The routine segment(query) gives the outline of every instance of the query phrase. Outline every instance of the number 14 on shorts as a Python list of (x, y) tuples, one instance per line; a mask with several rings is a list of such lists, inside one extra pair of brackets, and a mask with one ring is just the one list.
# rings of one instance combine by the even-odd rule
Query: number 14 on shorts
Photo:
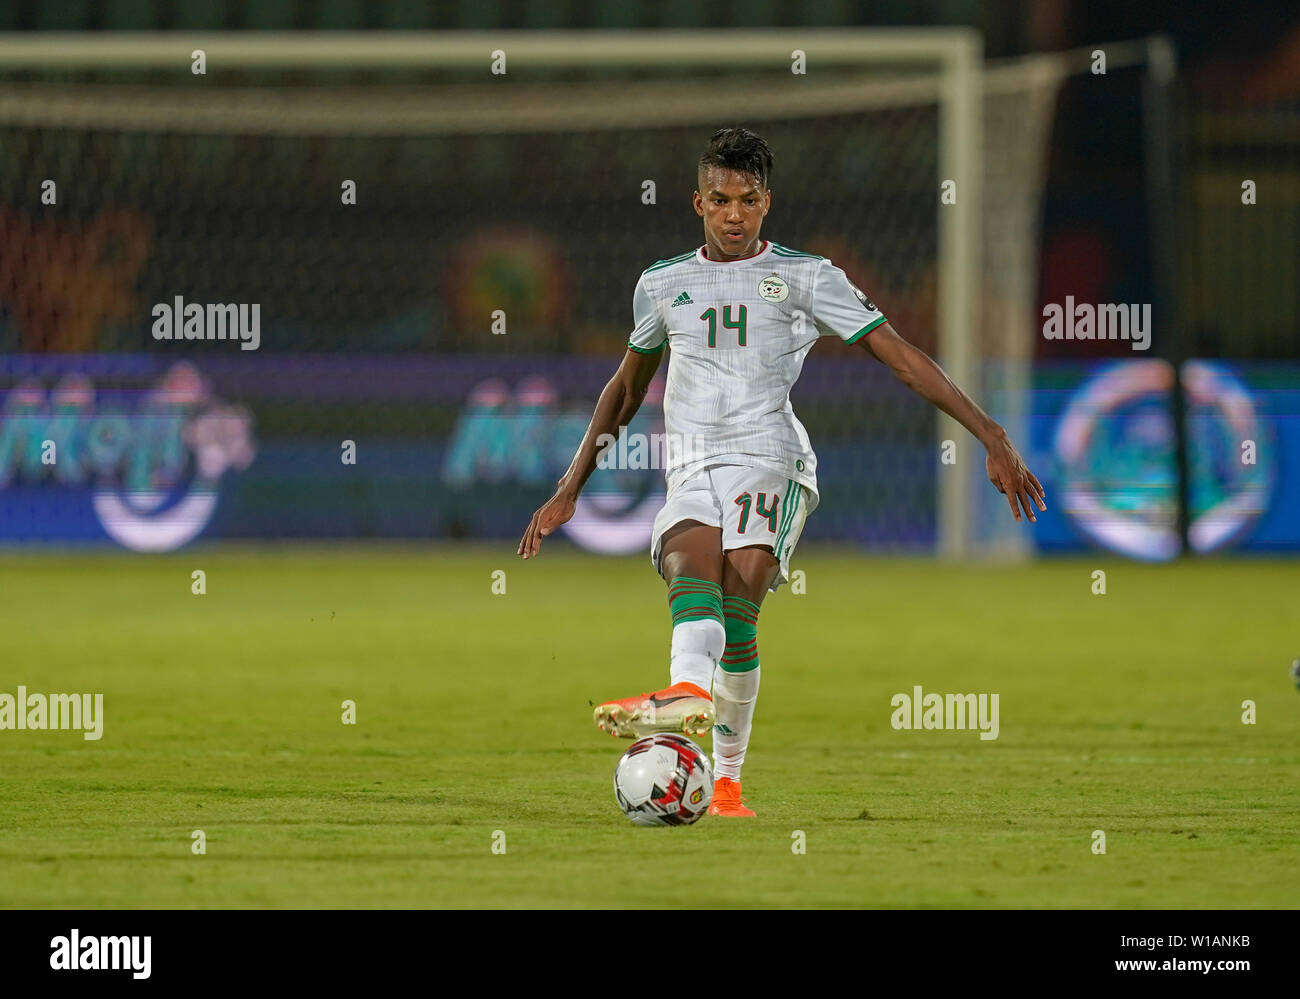
[(775, 493), (770, 494), (770, 509), (767, 504), (769, 494), (765, 492), (759, 492), (756, 499), (750, 492), (746, 492), (736, 497), (734, 501), (741, 509), (738, 532), (746, 533), (751, 514), (751, 508), (756, 517), (767, 522), (769, 532), (775, 533), (777, 529), (779, 502), (781, 497)]

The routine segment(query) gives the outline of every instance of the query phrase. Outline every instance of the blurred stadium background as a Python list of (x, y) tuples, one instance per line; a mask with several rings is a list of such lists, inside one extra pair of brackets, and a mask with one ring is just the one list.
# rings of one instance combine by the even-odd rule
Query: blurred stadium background
[[(743, 122), (765, 133), (777, 151), (776, 202), (764, 235), (832, 259), (873, 295), (901, 333), (931, 352), (1009, 429), (1056, 502), (1032, 532), (1014, 530), (975, 462), (945, 470), (936, 444), (957, 434), (876, 365), (826, 339), (814, 349), (793, 399), (820, 456), (824, 503), (804, 537), (893, 552), (1017, 556), (1105, 548), (1152, 560), (1189, 550), (1300, 551), (1300, 40), (1289, 5), (1254, 5), (1251, 18), (1229, 17), (1230, 5), (967, 2), (673, 4), (114, 1), (5, 4), (0, 20), (0, 222), (0, 543), (172, 550), (201, 539), (514, 539), (570, 459), (595, 399), (626, 343), (632, 286), (643, 267), (699, 244), (689, 203), (694, 159), (713, 126)], [(599, 472), (567, 537), (594, 551), (643, 552), (663, 477), (648, 471)], [(187, 303), (259, 303), (261, 346), (155, 341), (151, 308), (180, 296)], [(1046, 341), (1040, 333), (1044, 304), (1151, 303), (1154, 329), (1149, 352), (1122, 342)], [(637, 31), (635, 50), (528, 29), (690, 29), (701, 51)], [(970, 183), (951, 207), (938, 196), (954, 165)], [(792, 50), (807, 51), (807, 74), (791, 73)], [(651, 431), (660, 415), (652, 399), (638, 420)], [(493, 49), (507, 52), (507, 73), (491, 73)], [(205, 49), (206, 73), (190, 71), (194, 48)], [(356, 442), (356, 464), (340, 461), (343, 441)], [(845, 27), (901, 31), (850, 36)]]
[[(610, 870), (660, 870), (682, 861), (681, 837), (642, 835), (617, 813), (608, 780), (621, 746), (590, 727), (590, 703), (661, 679), (670, 623), (645, 552), (664, 481), (656, 468), (596, 472), (578, 515), (538, 563), (513, 563), (514, 544), (568, 462), (628, 336), (634, 280), (647, 265), (700, 245), (690, 201), (696, 156), (719, 124), (748, 124), (769, 138), (778, 156), (766, 237), (834, 260), (1005, 425), (1046, 487), (1050, 512), (1019, 526), (984, 479), (981, 449), (859, 352), (824, 337), (792, 395), (818, 454), (822, 502), (797, 553), (809, 597), (765, 603), (763, 703), (744, 775), (756, 822), (703, 821), (686, 834), (720, 874), (693, 903), (719, 906), (1294, 907), (1299, 773), (1291, 680), (1300, 526), (1300, 46), (1294, 4), (1101, 0), (738, 0), (715, 3), (331, 0), (9, 0), (0, 14), (0, 698), (23, 690), (103, 693), (103, 739), (1, 726), (0, 907), (683, 905), (680, 880), (636, 877), (610, 895)], [(891, 696), (926, 691), (992, 691), (1005, 705), (999, 739), (892, 728)], [(1152, 345), (1044, 339), (1042, 310), (1067, 302), (1151, 305)], [(257, 303), (260, 345), (154, 339), (154, 306)], [(654, 432), (663, 415), (653, 395), (633, 429)], [(791, 865), (790, 829), (807, 830), (812, 848)], [(509, 830), (511, 856), (488, 852), (494, 830)], [(1110, 572), (1111, 597), (1094, 599), (1096, 568)], [(1095, 829), (1112, 837), (1109, 857), (1091, 852)], [(191, 853), (195, 830), (211, 837), (204, 860)]]

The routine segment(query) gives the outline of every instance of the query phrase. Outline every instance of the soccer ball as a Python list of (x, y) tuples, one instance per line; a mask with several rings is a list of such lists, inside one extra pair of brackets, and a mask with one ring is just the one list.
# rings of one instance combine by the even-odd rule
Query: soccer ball
[(714, 778), (707, 756), (695, 743), (681, 735), (662, 733), (643, 738), (635, 742), (620, 759), (614, 774), (614, 789), (619, 806), (633, 823), (639, 825), (690, 825), (706, 813), (712, 798)]

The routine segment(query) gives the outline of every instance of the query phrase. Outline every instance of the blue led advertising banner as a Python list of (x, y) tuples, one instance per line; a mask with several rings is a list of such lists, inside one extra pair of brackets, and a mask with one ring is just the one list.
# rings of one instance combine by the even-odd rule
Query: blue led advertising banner
[[(567, 466), (616, 361), (606, 357), (444, 355), (430, 356), (189, 357), (49, 354), (0, 357), (0, 543), (100, 544), (142, 551), (167, 551), (203, 538), (516, 538)], [(1164, 360), (1144, 359), (1107, 364), (1041, 365), (1035, 374), (1025, 455), (1047, 489), (1051, 507), (1031, 532), (1040, 552), (1075, 552), (1098, 546), (1141, 559), (1165, 559), (1175, 554), (1176, 471), (1171, 394), (1174, 371)], [(812, 357), (791, 398), (818, 452), (822, 505), (806, 526), (805, 538), (892, 550), (933, 551), (939, 461), (932, 408), (897, 383), (882, 366)], [(1300, 542), (1300, 367), (1195, 361), (1183, 366), (1190, 468), (1191, 544), (1196, 551), (1297, 551)], [(660, 453), (623, 448), (619, 468), (597, 470), (565, 535), (592, 551), (626, 553), (644, 550), (664, 491)], [(662, 371), (630, 431), (653, 441), (662, 431)]]

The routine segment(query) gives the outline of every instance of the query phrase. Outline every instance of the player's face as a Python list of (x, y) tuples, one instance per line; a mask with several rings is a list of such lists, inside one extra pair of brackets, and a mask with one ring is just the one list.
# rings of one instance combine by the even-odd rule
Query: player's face
[(704, 221), (707, 255), (713, 259), (725, 259), (751, 255), (757, 251), (762, 221), (771, 205), (771, 192), (760, 186), (753, 176), (712, 166), (699, 177), (699, 187), (693, 199), (695, 209)]

